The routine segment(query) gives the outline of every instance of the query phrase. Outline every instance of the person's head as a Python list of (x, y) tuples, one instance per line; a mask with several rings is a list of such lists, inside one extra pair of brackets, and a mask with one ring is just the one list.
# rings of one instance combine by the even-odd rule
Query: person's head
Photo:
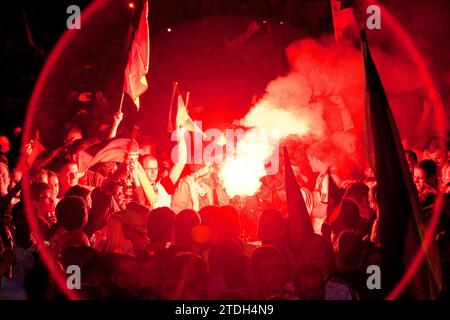
[(111, 279), (112, 267), (105, 255), (92, 255), (84, 261), (81, 267), (82, 281), (82, 288), (86, 287), (97, 288), (105, 290), (111, 286)]
[(64, 192), (68, 190), (69, 188), (78, 184), (79, 177), (78, 174), (78, 166), (76, 162), (72, 161), (68, 161), (61, 166), (58, 173), (58, 177), (61, 184), (62, 191)]
[(230, 206), (223, 206), (219, 208), (218, 215), (218, 220), (220, 228), (218, 229), (219, 233), (219, 239), (223, 239), (227, 238), (238, 239), (239, 237), (240, 226), (239, 215), (237, 211), (234, 207)]
[(379, 189), (377, 184), (375, 184), (370, 190), (369, 194), (369, 198), (370, 206), (374, 211), (377, 211), (378, 209), (378, 203), (379, 199), (378, 194), (379, 191), (377, 190)]
[(262, 213), (259, 219), (258, 226), (258, 236), (263, 244), (271, 244), (277, 246), (279, 246), (284, 243), (285, 238), (287, 229), (287, 222), (279, 211), (274, 209), (265, 209)]
[(363, 241), (361, 237), (358, 233), (354, 231), (348, 230), (341, 232), (337, 241), (336, 260), (337, 268), (340, 270), (347, 270), (349, 269), (354, 270), (359, 269), (363, 253), (364, 246)]
[(414, 171), (414, 169), (418, 162), (418, 158), (415, 152), (411, 150), (405, 150), (405, 156), (409, 167), (411, 172), (413, 173)]
[(62, 265), (65, 269), (71, 265), (76, 265), (82, 268), (85, 261), (94, 256), (98, 256), (99, 255), (98, 251), (93, 248), (86, 246), (69, 246), (62, 252), (61, 256), (60, 261)]
[(251, 291), (254, 298), (267, 299), (273, 296), (281, 294), (289, 278), (289, 265), (280, 251), (274, 247), (265, 245), (254, 250), (250, 258), (248, 274), (249, 278)]
[(450, 183), (450, 162), (447, 162), (445, 166), (444, 166), (442, 170), (442, 174), (441, 179), (443, 184), (446, 185)]
[(105, 259), (110, 263), (111, 267), (111, 278), (113, 285), (123, 289), (126, 289), (134, 291), (137, 290), (138, 285), (137, 280), (137, 274), (138, 266), (137, 262), (135, 258), (131, 256), (114, 253), (107, 253)]
[(371, 180), (375, 179), (375, 175), (371, 167), (366, 167), (364, 170), (364, 181), (373, 181)]
[(34, 173), (33, 177), (33, 181), (44, 182), (44, 183), (48, 183), (48, 174), (47, 170), (41, 169)]
[(142, 162), (142, 166), (150, 182), (153, 183), (157, 180), (158, 174), (158, 162), (156, 158), (150, 155), (147, 155), (143, 157)]
[(307, 157), (309, 161), (312, 171), (318, 173), (325, 173), (328, 168), (329, 168), (331, 163), (330, 160), (333, 154), (333, 151), (329, 145), (319, 144), (312, 144), (306, 151)]
[(423, 160), (415, 167), (414, 172), (414, 181), (418, 190), (422, 190), (426, 185), (431, 186), (435, 186), (437, 175), (437, 164), (432, 160), (426, 159), (428, 160)]
[(129, 151), (125, 161), (127, 163), (131, 163), (139, 160), (139, 146), (136, 140), (132, 139), (132, 140), (129, 146)]
[(224, 239), (217, 243), (212, 246), (208, 256), (208, 263), (210, 267), (210, 271), (214, 274), (223, 275), (225, 271), (225, 266), (228, 260), (230, 260), (232, 255), (243, 253), (241, 245), (237, 240), (233, 239)]
[(434, 136), (436, 137), (432, 137), (427, 145), (425, 151), (429, 154), (425, 154), (426, 158), (428, 158), (436, 162), (439, 166), (443, 164), (445, 162), (446, 158), (445, 150), (446, 146), (446, 142), (445, 138)]
[(67, 142), (71, 141), (72, 142), (77, 140), (81, 140), (83, 137), (81, 130), (78, 128), (72, 128), (68, 130), (64, 138), (64, 141)]
[(50, 188), (52, 195), (54, 199), (57, 199), (60, 189), (60, 186), (58, 177), (56, 173), (52, 171), (48, 171), (48, 184)]
[[(6, 158), (2, 155), (0, 155), (0, 191), (0, 195), (4, 195), (7, 194), (9, 185), (10, 185), (10, 176)], [(1, 158), (5, 158), (5, 161), (1, 161), (3, 160)]]
[(184, 209), (175, 216), (174, 227), (174, 239), (176, 245), (186, 246), (190, 247), (193, 241), (191, 232), (194, 227), (200, 224), (200, 218), (198, 214), (194, 211), (189, 209)]
[(430, 139), (425, 147), (425, 148), (429, 153), (433, 153), (437, 151), (441, 148), (441, 138), (436, 136), (435, 136), (431, 138)]
[(55, 210), (55, 203), (51, 193), (50, 187), (46, 183), (40, 182), (32, 182), (29, 188), (32, 205), (38, 215), (42, 216), (47, 217), (47, 215)]
[(157, 284), (160, 276), (159, 266), (155, 258), (151, 256), (137, 260), (139, 267), (137, 270), (137, 281), (139, 288), (143, 289), (146, 288), (151, 288), (156, 289)]
[(368, 200), (369, 187), (364, 183), (362, 182), (353, 182), (347, 189), (346, 193), (346, 197), (351, 199), (358, 203), (367, 202)]
[(99, 173), (105, 177), (109, 177), (110, 175), (114, 173), (117, 168), (117, 166), (115, 162), (113, 161), (109, 161), (107, 162), (102, 162), (98, 164), (97, 171)]
[(27, 248), (31, 247), (33, 243), (32, 239), (31, 230), (26, 216), (23, 202), (18, 202), (12, 209), (12, 222), (15, 227), (14, 239), (16, 246), (23, 248)]
[(69, 232), (74, 231), (80, 230), (86, 225), (88, 217), (87, 210), (85, 202), (82, 198), (74, 196), (68, 196), (59, 201), (58, 205), (56, 207), (56, 214), (57, 220), (59, 225)]
[(169, 294), (171, 298), (180, 299), (196, 299), (200, 298), (204, 290), (206, 270), (206, 264), (202, 257), (188, 252), (181, 252), (172, 257), (169, 263), (168, 268), (167, 277), (168, 283), (177, 284), (183, 279), (185, 283), (184, 291), (174, 296), (174, 289), (170, 290)]
[(211, 174), (212, 170), (210, 165), (198, 164), (192, 164), (190, 167), (190, 175), (193, 179), (198, 181), (201, 180), (205, 180), (209, 178)]
[(308, 264), (299, 266), (295, 272), (294, 276), (294, 280), (295, 288), (298, 297), (304, 300), (325, 300), (325, 279), (320, 269), (313, 265)]
[(79, 186), (80, 185), (75, 185), (70, 188), (65, 192), (64, 196), (66, 197), (70, 196), (74, 196), (82, 198), (85, 202), (88, 209), (92, 208), (92, 200), (90, 194), (90, 190), (85, 187)]
[(175, 217), (175, 213), (171, 209), (167, 207), (161, 207), (152, 210), (149, 214), (147, 221), (147, 235), (151, 243), (162, 243), (164, 244), (170, 241), (172, 236)]
[(334, 239), (338, 237), (341, 231), (348, 230), (352, 230), (357, 229), (360, 221), (360, 211), (358, 205), (354, 202), (345, 198), (341, 203), (339, 210), (339, 214), (337, 219), (332, 223), (332, 228), (334, 235)]
[(146, 228), (146, 223), (148, 216), (149, 212), (148, 208), (141, 205), (135, 202), (131, 202), (127, 207), (122, 214), (122, 229), (124, 237), (132, 242), (133, 246), (135, 250), (140, 250), (144, 248), (148, 243)]
[(15, 168), (11, 174), (10, 179), (10, 185), (11, 189), (13, 187), (22, 179), (23, 173), (22, 169), (19, 166)]
[(325, 239), (325, 238), (317, 234), (313, 234), (302, 241), (301, 246), (299, 252), (299, 258), (302, 265), (312, 265), (319, 269), (322, 274), (324, 279), (327, 279), (332, 271), (334, 266), (334, 255), (333, 251), (331, 247)]
[(219, 213), (219, 207), (215, 206), (204, 206), (199, 210), (199, 214), (201, 218), (201, 224), (209, 227), (213, 229), (214, 229), (217, 223), (217, 221)]
[(9, 138), (5, 135), (0, 135), (0, 153), (2, 153), (4, 154), (10, 151), (10, 143)]

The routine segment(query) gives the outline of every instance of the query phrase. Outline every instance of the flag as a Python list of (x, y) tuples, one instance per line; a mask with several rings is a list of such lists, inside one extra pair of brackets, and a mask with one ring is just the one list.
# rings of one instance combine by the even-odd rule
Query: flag
[(380, 220), (379, 229), (381, 248), (382, 289), (389, 294), (399, 282), (415, 257), (416, 253), (424, 253), (425, 257), (412, 277), (407, 288), (407, 297), (414, 299), (432, 299), (437, 298), (441, 281), (440, 276), (440, 266), (436, 258), (436, 249), (433, 242), (425, 252), (423, 245), (423, 239), (424, 233), (422, 221), (422, 214), (417, 195), (406, 160), (397, 127), (378, 73), (370, 53), (364, 31), (361, 34), (365, 73), (366, 91), (365, 108), (368, 130), (370, 132), (374, 151), (375, 174), (379, 188), (379, 200)]
[(203, 134), (204, 135), (203, 131), (199, 128), (191, 118), (188, 113), (187, 108), (185, 104), (181, 95), (178, 95), (177, 111), (176, 120), (177, 127), (183, 127), (187, 130), (193, 132), (198, 132)]
[(180, 127), (184, 127), (188, 131), (201, 133), (204, 137), (205, 135), (203, 132), (192, 119), (189, 115), (187, 108), (183, 99), (181, 95), (178, 91), (177, 85), (174, 89), (174, 96), (177, 96), (177, 107), (175, 118), (172, 108), (173, 101), (171, 104), (169, 112), (168, 127), (168, 132), (172, 132)]
[(26, 156), (25, 158), (26, 164), (28, 167), (32, 167), (34, 163), (40, 154), (46, 150), (45, 148), (40, 142), (39, 132), (37, 131), (36, 131), (34, 139), (30, 141), (30, 143), (25, 146), (26, 150), (25, 151)]
[(290, 162), (289, 156), (286, 148), (284, 146), (285, 176), (286, 199), (288, 210), (290, 239), (292, 247), (295, 249), (299, 248), (304, 238), (314, 233), (313, 227), (311, 223), (307, 208), (299, 186)]
[(229, 41), (225, 38), (225, 42), (228, 49), (229, 50), (233, 52), (240, 51), (238, 50), (242, 49), (249, 40), (257, 31), (261, 29), (261, 25), (259, 25), (256, 21), (252, 20), (247, 27), (245, 31)]
[(328, 179), (328, 196), (327, 215), (327, 219), (330, 224), (337, 220), (340, 212), (340, 205), (344, 192), (336, 183), (331, 174), (329, 168), (327, 173)]
[(89, 145), (78, 153), (78, 168), (81, 175), (82, 175), (91, 167), (98, 163), (103, 162), (115, 161), (116, 162), (124, 162), (129, 153), (139, 152), (139, 148), (137, 144), (134, 140), (125, 138), (115, 138), (98, 143)]
[(334, 28), (335, 36), (336, 43), (339, 43), (344, 38), (346, 33), (351, 33), (357, 36), (357, 28), (358, 30), (356, 19), (354, 13), (353, 8), (349, 8), (341, 9), (341, 0), (331, 0), (332, 16)]
[(125, 75), (123, 91), (127, 93), (130, 96), (139, 111), (139, 96), (143, 94), (147, 90), (148, 86), (147, 81), (145, 76), (148, 72), (149, 66), (149, 56), (150, 52), (149, 47), (148, 7), (148, 1), (145, 1), (141, 14), (137, 30), (136, 31), (131, 46), (128, 59), (128, 63), (125, 69)]

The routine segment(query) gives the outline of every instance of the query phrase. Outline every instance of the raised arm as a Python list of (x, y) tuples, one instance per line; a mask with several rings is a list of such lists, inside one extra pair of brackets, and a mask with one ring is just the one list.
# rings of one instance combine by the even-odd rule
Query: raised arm
[(108, 136), (109, 139), (115, 138), (117, 133), (117, 130), (123, 118), (123, 113), (119, 111), (114, 114), (113, 122), (111, 126), (110, 132)]
[(186, 131), (183, 127), (178, 130), (178, 137), (177, 154), (178, 152), (177, 160), (171, 170), (169, 176), (173, 184), (176, 184), (186, 164), (187, 160), (187, 149), (185, 135)]

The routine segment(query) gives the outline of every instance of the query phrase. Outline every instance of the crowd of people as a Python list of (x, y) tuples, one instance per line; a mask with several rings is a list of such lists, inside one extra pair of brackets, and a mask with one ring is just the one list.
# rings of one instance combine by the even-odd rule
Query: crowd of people
[[(152, 149), (133, 140), (123, 161), (100, 162), (81, 170), (79, 152), (86, 149), (86, 142), (80, 129), (73, 128), (67, 132), (64, 146), (53, 152), (42, 152), (29, 167), (23, 158), (13, 168), (8, 137), (1, 136), (0, 175), (1, 209), (0, 266), (1, 276), (0, 299), (58, 299), (64, 297), (39, 255), (41, 250), (48, 250), (65, 276), (68, 266), (79, 265), (81, 272), (81, 288), (76, 292), (83, 299), (251, 299), (338, 300), (382, 299), (381, 290), (371, 290), (366, 286), (367, 266), (380, 264), (378, 190), (374, 173), (368, 168), (361, 180), (345, 180), (337, 175), (331, 165), (311, 154), (308, 158), (315, 176), (314, 183), (306, 184), (294, 157), (292, 162), (315, 233), (307, 236), (302, 242), (300, 248), (291, 246), (289, 237), (283, 167), (279, 177), (265, 177), (260, 191), (253, 197), (229, 197), (220, 183), (215, 165), (186, 165), (184, 130), (178, 136), (178, 161), (174, 163), (157, 158)], [(443, 275), (442, 299), (449, 299), (450, 241), (450, 164), (442, 152), (446, 139), (433, 138), (424, 150), (406, 150), (405, 154), (425, 216), (431, 214), (438, 195), (445, 195), (435, 239), (440, 249)], [(113, 141), (122, 115), (117, 113), (108, 141)], [(335, 184), (342, 195), (331, 194), (330, 184)], [(32, 219), (37, 222), (38, 230), (29, 227)], [(330, 205), (336, 208), (330, 216)]]

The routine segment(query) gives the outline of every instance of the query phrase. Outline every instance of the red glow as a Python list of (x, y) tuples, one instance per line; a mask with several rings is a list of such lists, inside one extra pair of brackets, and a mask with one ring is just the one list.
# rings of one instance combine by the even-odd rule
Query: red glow
[[(393, 300), (398, 298), (408, 285), (426, 257), (425, 256), (433, 239), (439, 220), (439, 213), (442, 208), (443, 199), (441, 195), (436, 202), (428, 228), (423, 236), (421, 248), (418, 249), (411, 263), (407, 268), (403, 276), (394, 289), (390, 292), (386, 298), (388, 300)], [(428, 94), (430, 98), (434, 98), (439, 95), (438, 91), (433, 80), (430, 72), (427, 68), (423, 58), (412, 39), (404, 29), (392, 15), (388, 9), (376, 1), (369, 4), (376, 4), (382, 9), (383, 15), (389, 25), (390, 24), (395, 34), (412, 57), (418, 69), (422, 79), (425, 83)], [(435, 106), (437, 109), (436, 115), (443, 115), (437, 116), (436, 123), (438, 127), (438, 132), (444, 133), (447, 126), (445, 112), (441, 103)]]
[[(24, 128), (25, 133), (23, 142), (29, 142), (25, 140), (31, 136), (30, 128), (40, 100), (42, 97), (42, 91), (45, 86), (47, 77), (52, 73), (58, 59), (62, 57), (67, 44), (73, 39), (73, 33), (66, 33), (53, 51), (48, 60), (41, 74), (34, 90), (32, 98), (29, 107), (29, 112), (27, 116), (27, 123)], [(412, 56), (420, 71), (421, 76), (425, 81), (430, 94), (435, 91), (434, 84), (430, 74), (426, 67), (420, 54), (411, 39), (399, 25), (392, 16), (390, 16), (386, 9), (383, 9), (387, 22), (395, 26), (393, 29), (399, 38), (402, 39), (402, 43), (407, 49), (413, 53)], [(394, 299), (404, 288), (424, 257), (424, 252), (430, 243), (431, 237), (436, 226), (437, 217), (436, 210), (433, 214), (432, 225), (427, 232), (423, 247), (425, 248), (417, 253), (422, 256), (415, 260), (412, 267), (408, 271), (406, 277), (395, 291), (388, 298)], [(41, 250), (43, 258), (53, 277), (55, 277), (60, 288), (72, 299), (78, 298), (76, 292), (67, 289), (64, 276), (59, 270), (52, 256), (45, 250)], [(194, 232), (193, 236), (196, 241), (200, 243), (206, 242), (209, 236), (207, 230), (200, 228)], [(92, 18), (92, 13), (101, 7), (97, 3), (88, 8), (83, 17), (85, 19)], [(37, 220), (29, 214), (30, 224), (33, 230), (38, 230)], [(31, 212), (29, 207), (31, 203), (30, 201), (25, 201), (27, 208), (26, 213)], [(131, 10), (136, 7), (131, 1), (128, 5)], [(28, 191), (25, 187), (24, 192), (26, 198), (29, 199)], [(440, 208), (440, 202), (436, 204), (436, 209)], [(170, 28), (166, 31), (170, 32)], [(445, 118), (440, 119), (445, 121)]]

